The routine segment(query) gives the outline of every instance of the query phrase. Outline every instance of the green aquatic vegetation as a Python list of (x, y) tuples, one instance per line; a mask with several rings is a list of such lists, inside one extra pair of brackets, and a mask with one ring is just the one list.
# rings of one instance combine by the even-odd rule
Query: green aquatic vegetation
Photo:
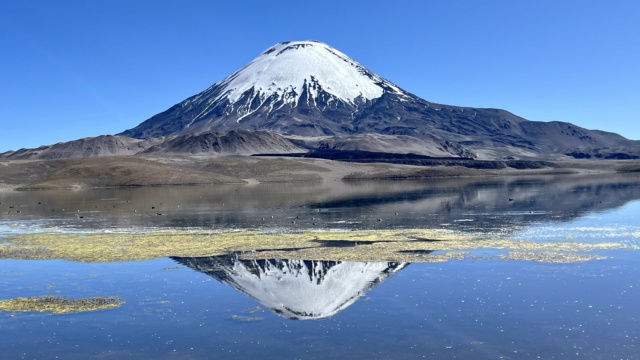
[[(320, 231), (273, 233), (246, 231), (213, 232), (209, 231), (184, 231), (129, 233), (53, 233), (19, 234), (9, 236), (2, 240), (10, 244), (0, 247), (0, 258), (25, 259), (62, 259), (86, 262), (108, 262), (144, 260), (172, 256), (185, 257), (216, 256), (239, 252), (241, 259), (282, 258), (313, 260), (429, 262), (463, 259), (467, 256), (466, 252), (481, 249), (494, 249), (520, 253), (572, 253), (627, 248), (624, 244), (615, 242), (583, 243), (575, 241), (555, 242), (537, 242), (520, 240), (489, 238), (438, 229), (403, 229), (397, 230)], [(546, 258), (538, 254), (539, 259)]]
[(0, 300), (0, 311), (15, 312), (49, 312), (55, 314), (62, 314), (101, 310), (119, 307), (124, 304), (123, 300), (117, 297), (96, 297), (80, 299), (68, 299), (63, 297), (53, 296), (42, 296), (40, 297), (22, 297), (4, 300)]

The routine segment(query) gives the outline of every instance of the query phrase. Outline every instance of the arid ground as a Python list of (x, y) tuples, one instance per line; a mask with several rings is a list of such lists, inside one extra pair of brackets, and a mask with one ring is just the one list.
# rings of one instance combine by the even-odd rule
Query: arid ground
[(218, 157), (198, 156), (120, 156), (116, 157), (98, 157), (75, 159), (0, 161), (0, 191), (23, 190), (40, 190), (151, 186), (273, 182), (301, 182), (379, 180), (416, 180), (434, 178), (459, 177), (562, 174), (583, 173), (596, 173), (635, 172), (640, 170), (640, 161), (618, 160), (570, 160), (554, 161), (555, 167), (545, 167), (531, 170), (501, 169), (476, 169), (457, 166), (418, 166), (383, 163), (360, 163), (301, 158), (233, 156)]

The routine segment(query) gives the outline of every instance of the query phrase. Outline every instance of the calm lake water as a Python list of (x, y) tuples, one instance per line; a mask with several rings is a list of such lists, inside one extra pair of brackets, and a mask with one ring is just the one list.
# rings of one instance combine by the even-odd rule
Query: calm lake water
[[(607, 259), (575, 263), (559, 263), (473, 258), (436, 263), (311, 261), (302, 259), (239, 260), (234, 254), (199, 258), (176, 257), (134, 262), (88, 263), (59, 260), (0, 260), (0, 299), (49, 295), (70, 297), (118, 296), (127, 302), (116, 309), (61, 315), (41, 313), (0, 312), (0, 359), (48, 359), (129, 358), (178, 359), (325, 359), (329, 358), (408, 359), (420, 358), (507, 359), (640, 359), (640, 262), (638, 249), (596, 251)], [(601, 242), (614, 242), (632, 246), (640, 245), (640, 175), (469, 179), (423, 182), (276, 184), (90, 190), (71, 192), (0, 192), (0, 238), (19, 233), (56, 232), (137, 232), (182, 229), (231, 229), (273, 232), (315, 229), (388, 229), (433, 228), (519, 240)], [(482, 249), (477, 256), (490, 256), (492, 249)]]

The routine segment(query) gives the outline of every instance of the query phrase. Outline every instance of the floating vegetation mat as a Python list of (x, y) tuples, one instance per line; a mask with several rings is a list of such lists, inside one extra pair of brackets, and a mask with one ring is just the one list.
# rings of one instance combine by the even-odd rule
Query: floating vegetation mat
[(21, 297), (7, 300), (0, 300), (0, 311), (17, 312), (49, 312), (55, 314), (61, 314), (74, 313), (99, 310), (119, 307), (124, 304), (123, 300), (117, 297), (96, 297), (80, 299), (68, 299), (63, 297), (51, 296), (43, 296), (39, 297), (31, 297), (25, 298)]
[(632, 249), (627, 245), (615, 242), (583, 243), (575, 241), (557, 242), (538, 242), (480, 237), (436, 229), (407, 229), (403, 230), (316, 231), (293, 233), (227, 232), (186, 231), (134, 233), (55, 233), (15, 234), (2, 239), (9, 245), (0, 246), (0, 259), (62, 259), (86, 262), (106, 262), (144, 260), (171, 256), (190, 257), (216, 256), (240, 252), (240, 257), (246, 259), (263, 259), (270, 258), (316, 260), (353, 261), (437, 262), (464, 259), (468, 257), (467, 252), (485, 249), (504, 251), (504, 256), (493, 256), (494, 259), (543, 261), (550, 262), (577, 262), (604, 258), (584, 253), (601, 250)]

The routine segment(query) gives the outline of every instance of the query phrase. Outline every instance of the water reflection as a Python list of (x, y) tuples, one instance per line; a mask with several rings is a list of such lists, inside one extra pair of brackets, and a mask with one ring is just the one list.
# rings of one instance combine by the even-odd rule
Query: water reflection
[(5, 192), (0, 194), (0, 223), (27, 220), (47, 222), (52, 226), (91, 229), (145, 227), (178, 228), (191, 227), (212, 229), (225, 228), (260, 229), (287, 228), (294, 229), (321, 228), (363, 228), (442, 227), (473, 231), (508, 231), (542, 221), (569, 221), (593, 212), (600, 212), (618, 208), (631, 201), (640, 198), (640, 177), (636, 175), (609, 175), (605, 177), (593, 175), (585, 176), (547, 176), (524, 178), (498, 178), (442, 179), (425, 182), (335, 182), (304, 184), (266, 184), (235, 186), (194, 186), (128, 189), (104, 189), (80, 191)]
[(232, 287), (253, 298), (280, 316), (295, 320), (321, 319), (330, 317), (347, 308), (380, 283), (406, 267), (409, 263), (387, 262), (351, 262), (295, 260), (289, 259), (241, 260), (235, 255), (211, 257), (172, 257), (175, 261), (212, 277)]

